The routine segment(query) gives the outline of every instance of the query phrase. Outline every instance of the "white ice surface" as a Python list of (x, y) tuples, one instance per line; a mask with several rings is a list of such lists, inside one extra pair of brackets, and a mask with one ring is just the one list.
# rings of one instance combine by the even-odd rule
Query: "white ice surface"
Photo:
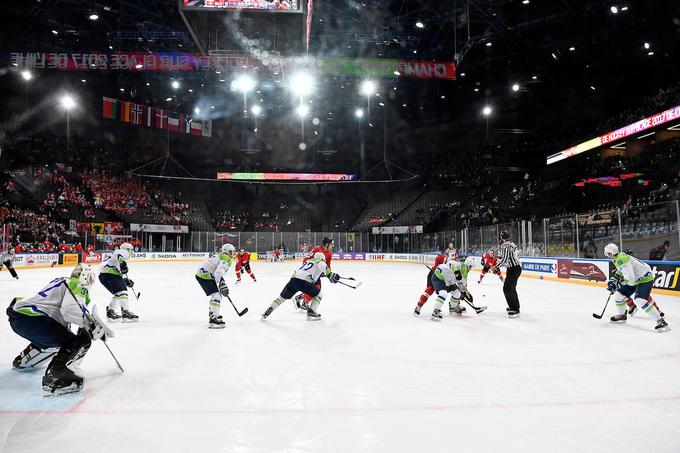
[[(424, 287), (427, 270), (420, 264), (334, 262), (336, 272), (361, 278), (365, 283), (358, 291), (324, 281), (323, 321), (310, 323), (287, 302), (264, 323), (259, 318), (298, 263), (252, 263), (258, 284), (245, 275), (242, 286), (232, 286), (232, 298), (239, 307), (249, 306), (250, 312), (239, 320), (229, 304), (223, 306), (227, 329), (207, 329), (208, 302), (192, 275), (199, 263), (132, 263), (130, 274), (143, 296), (131, 305), (142, 321), (137, 324), (113, 324), (116, 335), (109, 343), (126, 370), (120, 375), (103, 345), (95, 342), (81, 366), (86, 380), (83, 393), (43, 399), (39, 385), (44, 370), (12, 371), (11, 361), (27, 342), (12, 332), (6, 320), (0, 323), (0, 452), (197, 452), (201, 451), (394, 452), (680, 452), (680, 321), (680, 298), (656, 296), (673, 329), (670, 333), (654, 334), (652, 321), (642, 313), (623, 326), (593, 319), (591, 313), (600, 311), (606, 298), (605, 289), (529, 279), (520, 279), (521, 319), (508, 320), (500, 284), (494, 275), (487, 275), (483, 284), (470, 283), (477, 304), (490, 306), (481, 316), (471, 313), (437, 322), (429, 320), (434, 300), (427, 303), (420, 319), (411, 313)], [(7, 271), (0, 273), (0, 291), (3, 307), (16, 295), (30, 295), (68, 269), (19, 270), (21, 280), (12, 282)], [(92, 296), (103, 308), (110, 298), (98, 282)]]

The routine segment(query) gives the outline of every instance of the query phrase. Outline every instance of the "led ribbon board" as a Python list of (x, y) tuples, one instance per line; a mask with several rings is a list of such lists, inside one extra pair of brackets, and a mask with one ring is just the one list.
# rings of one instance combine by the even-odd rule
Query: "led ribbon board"
[(205, 9), (209, 10), (213, 9), (234, 10), (262, 10), (274, 12), (300, 12), (300, 0), (183, 0), (182, 5), (184, 10), (200, 9)]
[(248, 172), (244, 173), (234, 173), (220, 172), (216, 174), (218, 180), (253, 181), (351, 181), (356, 179), (356, 175), (352, 174), (322, 174), (300, 173), (252, 173)]
[(676, 119), (680, 118), (680, 105), (626, 126), (614, 131), (592, 139), (552, 155), (547, 158), (547, 164), (549, 165), (599, 147), (639, 133)]

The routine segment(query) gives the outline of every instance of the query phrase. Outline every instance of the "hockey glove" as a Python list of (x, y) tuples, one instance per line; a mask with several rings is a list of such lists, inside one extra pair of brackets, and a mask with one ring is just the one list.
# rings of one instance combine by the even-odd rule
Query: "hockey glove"
[(227, 286), (226, 282), (222, 279), (219, 284), (218, 287), (219, 293), (223, 296), (227, 297), (229, 294), (229, 289)]
[(619, 281), (614, 279), (610, 279), (607, 284), (607, 290), (608, 290), (610, 294), (612, 294), (618, 290), (619, 286)]
[(454, 284), (446, 287), (446, 291), (449, 292), (453, 292), (457, 290), (458, 289), (458, 285)]
[(127, 287), (132, 288), (134, 286), (134, 282), (130, 279), (126, 277), (124, 278), (124, 282), (126, 286)]
[(85, 330), (93, 340), (101, 339), (105, 341), (107, 336), (112, 338), (114, 335), (113, 331), (100, 319), (97, 313), (97, 309), (95, 305), (92, 310), (91, 315), (86, 317), (84, 325)]
[(457, 271), (454, 272), (454, 275), (457, 280), (462, 280), (462, 276), (461, 272), (457, 270)]
[(462, 294), (463, 299), (467, 301), (468, 303), (473, 304), (473, 297), (469, 291), (465, 290)]
[(339, 282), (340, 278), (339, 274), (331, 272), (328, 276), (328, 278), (330, 282), (335, 284), (335, 283)]
[(126, 261), (121, 261), (120, 264), (121, 273), (123, 274), (127, 274), (128, 272), (128, 266)]

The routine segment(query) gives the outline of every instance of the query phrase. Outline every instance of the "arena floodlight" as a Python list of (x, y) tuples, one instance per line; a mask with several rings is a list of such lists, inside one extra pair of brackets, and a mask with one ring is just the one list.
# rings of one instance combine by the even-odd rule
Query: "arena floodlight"
[(376, 91), (376, 84), (374, 81), (370, 80), (364, 80), (361, 85), (360, 88), (360, 93), (365, 96), (369, 96), (373, 95)]
[(178, 89), (180, 87), (180, 83), (176, 80), (173, 80), (171, 83), (171, 87), (174, 89)]
[(492, 112), (492, 108), (489, 106), (485, 106), (482, 112), (484, 116), (490, 116)]
[(200, 109), (199, 107), (195, 107), (194, 109), (194, 113), (197, 115), (200, 114)]
[(644, 42), (643, 46), (646, 50), (650, 49), (651, 46), (649, 42)]
[(310, 110), (309, 106), (306, 104), (300, 104), (296, 109), (297, 114), (300, 118), (304, 118), (309, 114)]
[(363, 118), (364, 114), (364, 110), (359, 108), (360, 109), (356, 109), (355, 113), (355, 117), (359, 119)]
[(291, 76), (288, 83), (288, 87), (290, 91), (297, 95), (302, 97), (310, 94), (314, 91), (315, 87), (315, 81), (313, 76), (307, 72), (297, 72)]
[(423, 29), (424, 27), (424, 23), (422, 21), (418, 20), (415, 24), (416, 27), (420, 29)]
[(512, 89), (514, 92), (518, 92), (520, 88), (520, 85), (516, 83), (512, 85)]
[(30, 81), (33, 77), (32, 73), (28, 70), (23, 70), (21, 73), (22, 78), (26, 81)]
[(63, 95), (60, 99), (60, 103), (63, 108), (67, 111), (71, 110), (75, 107), (76, 103), (74, 98), (70, 95), (66, 94), (67, 95)]
[(93, 21), (97, 21), (99, 19), (99, 15), (95, 13), (93, 13), (88, 16), (89, 21), (90, 20)]
[(618, 12), (619, 11), (617, 6), (612, 6), (611, 5), (610, 10), (612, 14), (617, 14)]
[(250, 75), (242, 74), (232, 81), (231, 86), (232, 91), (237, 91), (241, 93), (246, 94), (254, 90), (256, 86), (256, 81)]
[(251, 113), (255, 116), (257, 117), (258, 116), (261, 114), (262, 110), (261, 106), (257, 104), (256, 104), (251, 107)]

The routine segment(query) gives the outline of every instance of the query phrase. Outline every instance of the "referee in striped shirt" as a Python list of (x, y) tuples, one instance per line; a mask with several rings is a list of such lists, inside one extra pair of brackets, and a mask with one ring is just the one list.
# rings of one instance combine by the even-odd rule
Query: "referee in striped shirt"
[(517, 247), (514, 243), (510, 241), (510, 237), (507, 231), (500, 232), (499, 260), (498, 267), (506, 267), (506, 277), (503, 288), (504, 293), (508, 307), (507, 311), (509, 318), (519, 318), (520, 306), (518, 295), (516, 289), (518, 279), (521, 274), (521, 265), (518, 252)]

